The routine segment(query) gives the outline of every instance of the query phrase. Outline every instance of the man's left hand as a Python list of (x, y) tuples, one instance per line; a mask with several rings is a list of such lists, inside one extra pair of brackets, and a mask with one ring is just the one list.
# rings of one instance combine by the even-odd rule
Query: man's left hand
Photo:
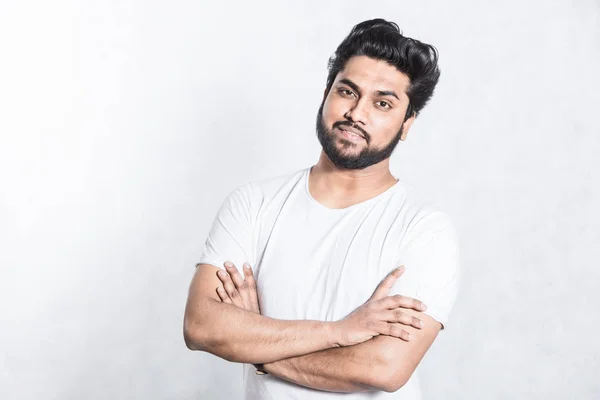
[(260, 314), (260, 310), (257, 291), (256, 282), (254, 278), (252, 269), (249, 263), (244, 263), (243, 268), (245, 279), (242, 277), (233, 263), (228, 261), (224, 263), (226, 271), (219, 270), (217, 276), (223, 284), (223, 288), (219, 286), (216, 290), (222, 302), (234, 305), (238, 307), (255, 313)]

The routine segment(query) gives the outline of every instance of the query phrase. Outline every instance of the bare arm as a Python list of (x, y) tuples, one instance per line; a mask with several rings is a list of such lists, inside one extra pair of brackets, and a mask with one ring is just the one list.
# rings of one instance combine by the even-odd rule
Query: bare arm
[[(382, 332), (390, 336), (380, 335), (352, 346), (326, 350), (265, 364), (262, 368), (267, 372), (282, 379), (319, 390), (338, 392), (359, 392), (379, 390), (396, 391), (406, 382), (435, 338), (441, 325), (427, 315), (420, 312), (427, 308), (419, 301), (405, 297), (401, 308), (393, 307), (392, 302), (386, 296), (401, 272), (397, 270), (388, 275), (378, 286), (366, 304), (387, 303), (387, 308), (394, 308), (387, 311), (386, 321), (400, 322), (386, 325), (387, 331)], [(256, 297), (256, 286), (251, 270), (245, 271), (245, 280), (234, 270), (230, 268), (231, 278), (226, 274), (218, 278), (224, 283), (225, 291), (218, 291), (219, 298), (226, 304), (230, 304), (259, 313)], [(359, 308), (345, 318), (352, 318)]]
[(360, 344), (341, 348), (325, 350), (306, 355), (291, 358), (270, 363), (264, 364), (263, 369), (268, 373), (279, 378), (304, 386), (319, 390), (346, 393), (376, 391), (381, 389), (374, 378), (385, 372), (385, 359), (379, 355), (374, 346), (377, 343), (379, 336)]
[(394, 337), (382, 335), (373, 338), (368, 341), (352, 346), (326, 350), (265, 364), (263, 369), (273, 376), (305, 386), (320, 390), (336, 392), (362, 392), (378, 390), (393, 392), (397, 390), (407, 382), (422, 358), (438, 334), (441, 325), (428, 315), (407, 308), (404, 312), (418, 317), (424, 324), (420, 330), (409, 326), (403, 328), (411, 332), (413, 340), (405, 341)]
[[(373, 297), (340, 321), (328, 322), (299, 320), (293, 321), (268, 318), (250, 310), (247, 293), (241, 296), (237, 290), (232, 294), (231, 304), (223, 303), (216, 289), (221, 287), (219, 279), (225, 279), (224, 289), (229, 290), (238, 286), (246, 293), (249, 286), (231, 264), (228, 269), (237, 283), (235, 287), (228, 274), (221, 270), (225, 278), (219, 278), (216, 273), (219, 269), (210, 265), (200, 264), (191, 283), (185, 315), (184, 328), (184, 337), (189, 348), (206, 351), (230, 361), (257, 364), (262, 364), (340, 346), (350, 346), (361, 343), (381, 334), (406, 338), (408, 332), (400, 327), (397, 323), (406, 320), (405, 315), (397, 310), (400, 307), (416, 307), (415, 300), (398, 295)], [(395, 280), (401, 273), (399, 269), (389, 275)], [(246, 275), (254, 282), (251, 270)], [(252, 284), (253, 291), (257, 285)]]
[(221, 284), (216, 274), (219, 269), (213, 265), (200, 264), (197, 268), (190, 286), (184, 320), (184, 338), (189, 349), (205, 351), (232, 362), (251, 363), (260, 364), (314, 352), (339, 346), (332, 323), (306, 320), (281, 320), (270, 318), (221, 302), (215, 290)]

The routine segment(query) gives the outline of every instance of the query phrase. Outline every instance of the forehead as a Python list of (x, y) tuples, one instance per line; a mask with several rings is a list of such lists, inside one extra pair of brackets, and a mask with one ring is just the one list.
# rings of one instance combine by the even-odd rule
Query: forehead
[(390, 90), (404, 96), (410, 84), (410, 80), (407, 75), (399, 71), (393, 66), (382, 60), (377, 60), (364, 56), (354, 56), (348, 60), (343, 70), (339, 72), (336, 78), (336, 82), (345, 78), (349, 79), (359, 86), (363, 90), (367, 92), (374, 91), (386, 91)]

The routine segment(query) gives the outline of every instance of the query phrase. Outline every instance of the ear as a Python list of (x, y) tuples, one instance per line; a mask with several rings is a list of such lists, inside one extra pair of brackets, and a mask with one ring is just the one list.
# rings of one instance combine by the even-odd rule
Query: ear
[(403, 129), (400, 139), (401, 141), (405, 141), (409, 130), (413, 123), (416, 117), (414, 113), (413, 116), (412, 116), (404, 122), (403, 126), (402, 130)]

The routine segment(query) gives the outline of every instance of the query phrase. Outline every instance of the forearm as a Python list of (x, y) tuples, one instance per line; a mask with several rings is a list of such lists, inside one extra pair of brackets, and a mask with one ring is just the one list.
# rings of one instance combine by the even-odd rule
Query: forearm
[(380, 355), (378, 337), (372, 339), (354, 346), (335, 348), (265, 364), (264, 367), (265, 371), (274, 376), (304, 386), (319, 390), (335, 392), (365, 392), (383, 390), (383, 383), (388, 371), (385, 360)]
[(279, 360), (315, 352), (339, 346), (334, 330), (333, 322), (328, 322), (304, 320), (280, 320), (267, 317), (242, 309), (232, 305), (219, 302), (209, 298), (204, 298), (194, 305), (195, 310), (186, 311), (185, 328), (186, 342), (191, 349), (205, 351), (232, 362), (257, 364), (273, 362)]

